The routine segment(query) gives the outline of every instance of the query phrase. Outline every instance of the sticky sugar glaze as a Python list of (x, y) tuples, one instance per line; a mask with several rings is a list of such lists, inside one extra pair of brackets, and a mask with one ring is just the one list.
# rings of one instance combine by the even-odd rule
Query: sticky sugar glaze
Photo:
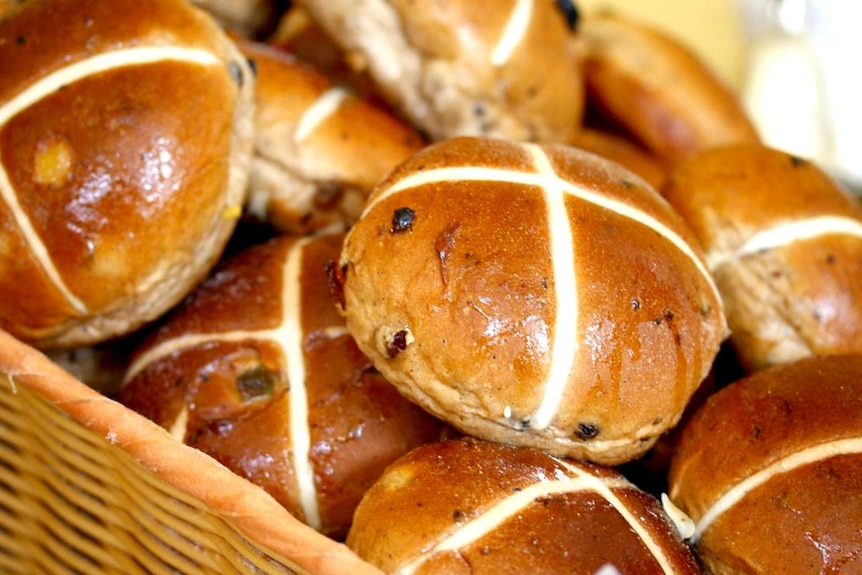
[(390, 574), (491, 572), (508, 573), (548, 573), (565, 572), (591, 574), (610, 564), (623, 573), (700, 573), (693, 556), (653, 497), (643, 492), (611, 468), (557, 459), (541, 451), (467, 438), (426, 445), (397, 460), (366, 495), (358, 510), (346, 543), (362, 557)]
[(839, 354), (803, 359), (759, 371), (728, 386), (711, 396), (682, 428), (669, 471), (670, 496), (697, 524), (692, 540), (701, 556), (715, 573), (735, 572), (766, 573), (819, 573), (858, 569), (860, 539), (857, 527), (862, 513), (858, 487), (862, 476), (862, 442), (859, 437), (858, 423), (862, 408), (860, 389), (862, 357), (857, 354)]
[[(381, 371), (417, 402), (472, 434), (521, 443), (535, 442), (555, 452), (619, 461), (642, 449), (677, 418), (689, 396), (709, 368), (725, 329), (717, 292), (686, 229), (663, 201), (637, 177), (590, 155), (567, 149), (462, 137), (426, 150), (399, 168), (374, 193), (360, 222), (352, 229), (342, 254), (348, 327)], [(392, 230), (392, 216), (406, 206), (416, 214), (409, 231)], [(387, 350), (392, 337), (406, 330), (410, 344), (393, 357)]]
[(437, 421), (403, 398), (373, 368), (352, 340), (329, 294), (325, 264), (338, 256), (342, 235), (335, 234), (299, 239), (281, 236), (243, 252), (223, 264), (140, 348), (131, 362), (120, 398), (122, 402), (171, 430), (177, 438), (206, 452), (265, 489), (305, 523), (332, 537), (343, 537), (359, 497), (391, 459), (413, 446), (436, 437), (441, 427)]
[[(174, 305), (212, 266), (235, 225), (243, 198), (247, 164), (250, 154), (250, 110), (254, 76), (220, 28), (204, 14), (171, 1), (156, 1), (141, 7), (87, 5), (85, 18), (77, 1), (27, 3), (0, 24), (0, 191), (3, 202), (0, 218), (4, 223), (1, 296), (17, 305), (0, 310), (0, 323), (15, 335), (43, 347), (83, 345), (126, 334)], [(135, 8), (135, 18), (126, 17)]]

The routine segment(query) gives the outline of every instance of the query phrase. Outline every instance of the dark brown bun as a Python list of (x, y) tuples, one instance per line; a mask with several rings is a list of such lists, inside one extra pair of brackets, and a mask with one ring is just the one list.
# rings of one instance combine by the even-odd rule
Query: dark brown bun
[(756, 144), (739, 144), (705, 151), (674, 166), (662, 192), (695, 232), (706, 253), (707, 261), (724, 300), (732, 342), (742, 365), (750, 371), (812, 355), (835, 353), (862, 352), (862, 227), (862, 206), (816, 165), (781, 151)]
[(741, 142), (759, 142), (759, 137), (738, 96), (689, 48), (668, 34), (647, 24), (611, 11), (596, 11), (582, 18), (575, 41), (583, 58), (583, 70), (589, 104), (598, 107), (659, 158), (672, 161), (713, 146)]
[(271, 224), (280, 231), (299, 234), (314, 232), (334, 226), (346, 229), (358, 218), (373, 187), (394, 167), (424, 145), (424, 141), (414, 129), (385, 110), (334, 84), (323, 73), (284, 51), (258, 42), (239, 41), (240, 49), (255, 62), (258, 76), (255, 139), (255, 151), (249, 185), (248, 213)]
[(678, 420), (688, 400), (708, 371), (727, 332), (721, 302), (690, 230), (656, 191), (624, 167), (573, 147), (462, 137), (431, 145), (402, 164), (376, 188), (361, 219), (350, 231), (340, 260), (348, 328), (380, 371), (408, 397), (469, 435), (546, 449), (555, 454), (613, 464), (637, 457)]
[(177, 439), (200, 449), (270, 493), (296, 517), (333, 538), (343, 537), (362, 494), (393, 459), (419, 444), (439, 438), (444, 425), (401, 396), (374, 368), (352, 340), (330, 296), (326, 265), (339, 256), (343, 235), (332, 234), (303, 239), (280, 236), (246, 249), (222, 263), (210, 277), (181, 304), (135, 352), (120, 394), (121, 402), (170, 430)]
[(554, 458), (542, 451), (467, 438), (427, 444), (398, 459), (366, 494), (356, 512), (347, 543), (360, 557), (388, 573), (458, 574), (477, 573), (568, 573), (590, 575), (598, 573), (641, 573), (692, 574), (701, 573), (694, 556), (656, 498), (644, 492), (611, 468)]
[(696, 527), (691, 541), (712, 574), (772, 574), (781, 573), (810, 574), (858, 572), (862, 567), (859, 526), (862, 521), (862, 495), (859, 488), (862, 475), (862, 441), (859, 423), (862, 419), (862, 355), (836, 355), (813, 357), (759, 371), (720, 390), (709, 398), (681, 429), (669, 472), (670, 496), (673, 502), (694, 520)]
[(129, 333), (175, 305), (214, 265), (241, 215), (251, 154), (254, 76), (246, 60), (211, 17), (179, 0), (95, 2), (86, 0), (34, 1), (28, 1), (0, 23), (0, 170), (4, 201), (0, 211), (0, 326), (21, 339), (42, 348), (86, 345)]
[(383, 97), (400, 113), (435, 141), (458, 135), (478, 135), (534, 141), (570, 142), (581, 126), (584, 99), (584, 88), (579, 62), (573, 50), (566, 21), (552, 2), (505, 0), (490, 5), (468, 0), (408, 3), (385, 0), (304, 0), (297, 2), (347, 55), (375, 81)]

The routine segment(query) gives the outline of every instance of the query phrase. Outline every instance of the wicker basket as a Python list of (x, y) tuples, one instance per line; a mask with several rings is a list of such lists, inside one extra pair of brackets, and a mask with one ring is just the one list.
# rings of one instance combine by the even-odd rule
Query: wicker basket
[(89, 388), (36, 351), (0, 331), (0, 573), (117, 574), (268, 574), (299, 573), (364, 575), (380, 572), (361, 560), (342, 544), (328, 539), (295, 519), (263, 490), (236, 475), (205, 454), (177, 442), (155, 424)]

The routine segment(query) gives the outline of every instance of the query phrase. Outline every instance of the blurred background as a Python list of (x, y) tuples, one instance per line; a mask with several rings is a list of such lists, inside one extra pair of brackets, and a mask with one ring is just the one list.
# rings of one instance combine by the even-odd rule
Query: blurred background
[(857, 74), (862, 57), (862, 0), (579, 0), (578, 5), (584, 12), (610, 7), (644, 19), (682, 40), (709, 63), (720, 77), (739, 93), (767, 144), (816, 161), (843, 182), (856, 194), (862, 194), (862, 74)]

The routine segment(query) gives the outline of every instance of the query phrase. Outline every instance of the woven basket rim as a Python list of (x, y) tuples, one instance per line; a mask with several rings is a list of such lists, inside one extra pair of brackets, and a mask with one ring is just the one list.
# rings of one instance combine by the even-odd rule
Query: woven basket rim
[(362, 560), (344, 544), (326, 537), (298, 520), (263, 489), (236, 474), (208, 455), (178, 441), (160, 426), (91, 388), (57, 365), (42, 353), (0, 329), (0, 370), (8, 374), (14, 386), (23, 385), (35, 391), (46, 400), (53, 403), (75, 420), (130, 455), (161, 480), (195, 498), (220, 515), (231, 519), (241, 533), (250, 540), (292, 561), (300, 568), (315, 574), (381, 575), (380, 571)]

